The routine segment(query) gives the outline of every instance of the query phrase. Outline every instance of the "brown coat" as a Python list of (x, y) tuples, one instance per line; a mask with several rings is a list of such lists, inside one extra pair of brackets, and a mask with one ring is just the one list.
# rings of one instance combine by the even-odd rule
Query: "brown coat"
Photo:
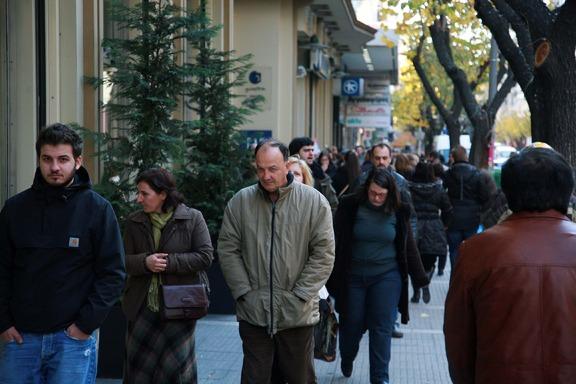
[(145, 257), (156, 252), (168, 253), (168, 260), (167, 271), (162, 274), (163, 283), (168, 285), (181, 284), (188, 284), (201, 281), (208, 285), (206, 270), (211, 266), (213, 249), (207, 226), (200, 212), (181, 204), (176, 209), (173, 216), (163, 229), (158, 250), (155, 249), (152, 232), (152, 225), (148, 215), (142, 211), (135, 212), (128, 217), (125, 230), (124, 239), (126, 255), (126, 267), (128, 278), (122, 301), (122, 306), (128, 320), (134, 321), (145, 300), (153, 274), (145, 267)]
[(502, 223), (466, 241), (461, 245), (458, 259), (446, 301), (444, 330), (451, 377), (455, 384), (506, 384), (511, 383), (534, 384), (549, 384), (574, 383), (576, 379), (576, 225), (557, 211), (550, 210), (542, 213), (516, 213)]

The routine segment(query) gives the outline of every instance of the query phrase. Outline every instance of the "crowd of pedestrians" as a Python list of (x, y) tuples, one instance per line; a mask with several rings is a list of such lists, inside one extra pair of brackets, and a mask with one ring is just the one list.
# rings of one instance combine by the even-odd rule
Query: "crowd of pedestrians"
[[(443, 274), (448, 253), (452, 273), (446, 305), (444, 330), (450, 374), (454, 383), (571, 383), (576, 375), (576, 332), (570, 321), (576, 310), (574, 289), (576, 227), (567, 216), (574, 192), (573, 170), (560, 154), (541, 142), (526, 148), (504, 165), (499, 186), (488, 173), (469, 164), (466, 150), (460, 146), (453, 148), (447, 165), (436, 151), (425, 157), (409, 153), (394, 153), (392, 146), (381, 142), (367, 150), (361, 145), (342, 154), (335, 147), (319, 151), (311, 138), (298, 136), (287, 145), (275, 140), (262, 141), (253, 151), (257, 182), (233, 195), (225, 210), (217, 244), (220, 266), (235, 303), (243, 354), (241, 383), (316, 384), (314, 365), (315, 333), (320, 317), (319, 304), (338, 313), (340, 368), (344, 377), (352, 377), (361, 338), (368, 331), (370, 383), (390, 383), (391, 338), (402, 337), (396, 324), (409, 322), (409, 302), (429, 304), (434, 273)], [(167, 314), (164, 289), (195, 284), (210, 289), (207, 273), (213, 258), (213, 243), (201, 212), (185, 205), (172, 174), (161, 168), (148, 169), (135, 177), (136, 201), (142, 208), (126, 218), (123, 237), (110, 203), (92, 190), (89, 176), (82, 164), (82, 139), (64, 124), (54, 124), (40, 131), (36, 144), (38, 168), (31, 188), (9, 199), (0, 213), (0, 383), (95, 383), (99, 329), (111, 308), (120, 298), (127, 321), (123, 383), (196, 383), (195, 331), (196, 317), (173, 318)]]

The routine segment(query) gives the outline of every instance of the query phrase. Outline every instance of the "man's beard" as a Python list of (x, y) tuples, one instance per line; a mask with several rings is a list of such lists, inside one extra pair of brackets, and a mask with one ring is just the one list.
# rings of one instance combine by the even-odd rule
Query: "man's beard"
[(73, 182), (76, 172), (76, 168), (74, 168), (69, 177), (61, 183), (57, 184), (53, 184), (47, 183), (50, 185), (58, 188), (60, 187), (65, 188), (70, 186)]

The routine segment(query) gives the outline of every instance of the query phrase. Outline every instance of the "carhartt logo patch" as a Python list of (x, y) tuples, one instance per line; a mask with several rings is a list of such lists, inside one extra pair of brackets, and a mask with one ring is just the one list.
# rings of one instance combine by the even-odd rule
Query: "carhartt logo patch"
[(79, 241), (80, 239), (76, 237), (70, 237), (69, 240), (69, 247), (78, 248), (79, 246)]

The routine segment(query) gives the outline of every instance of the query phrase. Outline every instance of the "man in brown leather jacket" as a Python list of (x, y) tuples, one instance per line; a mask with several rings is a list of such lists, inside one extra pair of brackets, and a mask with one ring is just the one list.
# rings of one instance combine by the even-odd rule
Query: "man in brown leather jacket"
[(528, 148), (506, 162), (502, 171), (502, 187), (513, 214), (503, 222), (463, 243), (446, 301), (444, 330), (450, 374), (454, 383), (495, 384), (503, 383), (542, 384), (576, 383), (576, 225), (565, 216), (574, 184), (572, 169), (562, 156), (551, 149), (539, 148)]

